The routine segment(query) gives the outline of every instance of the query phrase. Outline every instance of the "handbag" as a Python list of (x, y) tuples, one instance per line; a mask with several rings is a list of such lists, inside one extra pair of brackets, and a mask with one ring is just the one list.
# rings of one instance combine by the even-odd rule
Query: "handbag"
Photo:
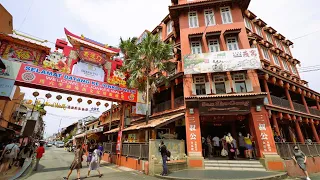
[(223, 148), (221, 152), (221, 156), (227, 156), (228, 154), (228, 152)]

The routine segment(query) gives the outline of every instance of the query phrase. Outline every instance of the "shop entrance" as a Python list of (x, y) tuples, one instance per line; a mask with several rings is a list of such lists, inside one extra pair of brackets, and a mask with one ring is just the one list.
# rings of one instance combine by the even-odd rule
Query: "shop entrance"
[(227, 148), (224, 140), (224, 138), (229, 132), (235, 141), (237, 147), (239, 147), (239, 133), (245, 136), (249, 133), (250, 135), (249, 123), (247, 115), (217, 115), (213, 116), (200, 116), (200, 120), (201, 132), (202, 140), (203, 154), (205, 158), (209, 158), (209, 153), (208, 144), (209, 138), (213, 147), (212, 154), (212, 158), (224, 158), (221, 154), (222, 148)]

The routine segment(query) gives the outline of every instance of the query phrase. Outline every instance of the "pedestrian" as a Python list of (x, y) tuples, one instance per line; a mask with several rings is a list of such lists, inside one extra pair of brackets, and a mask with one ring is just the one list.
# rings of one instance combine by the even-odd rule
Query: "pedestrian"
[(70, 176), (73, 170), (76, 169), (77, 171), (77, 180), (80, 180), (80, 170), (82, 167), (82, 163), (83, 149), (81, 145), (79, 144), (78, 144), (76, 149), (75, 152), (75, 156), (73, 161), (70, 167), (70, 169), (68, 173), (67, 177), (62, 177), (67, 180)]
[(31, 150), (30, 146), (32, 145), (28, 144), (27, 145), (23, 147), (19, 153), (19, 167), (22, 167), (24, 163), (26, 158), (30, 157)]
[(166, 176), (168, 175), (167, 163), (168, 151), (166, 146), (165, 146), (163, 141), (161, 140), (159, 147), (160, 152), (162, 157), (163, 169), (162, 173), (159, 175)]
[(45, 148), (44, 150), (43, 144), (44, 143), (40, 142), (39, 146), (36, 151), (36, 164), (34, 170), (35, 171), (39, 170), (38, 169), (40, 159), (42, 158), (44, 153), (45, 153)]
[(12, 164), (18, 156), (19, 150), (19, 146), (15, 143), (17, 143), (17, 140), (15, 139), (13, 140), (12, 140), (10, 144), (6, 145), (2, 153), (0, 158), (2, 161), (2, 163), (0, 167), (0, 172), (3, 172), (9, 170), (7, 169), (11, 169)]
[(88, 172), (87, 178), (88, 177), (90, 177), (90, 172), (93, 170), (97, 170), (99, 174), (99, 178), (103, 177), (102, 176), (102, 174), (101, 174), (99, 169), (100, 165), (100, 149), (99, 151), (98, 147), (97, 145), (94, 151), (93, 150), (91, 161), (89, 165)]
[(100, 164), (104, 151), (104, 149), (101, 142), (100, 142), (98, 146), (99, 152), (99, 162)]
[(88, 154), (87, 159), (87, 163), (88, 167), (91, 161), (93, 151), (95, 150), (94, 145), (93, 143), (88, 143), (87, 150)]
[(299, 147), (295, 145), (294, 147), (294, 151), (293, 152), (294, 156), (292, 158), (295, 162), (300, 168), (301, 169), (302, 169), (304, 174), (305, 174), (307, 180), (312, 180), (309, 177), (306, 166), (307, 158), (307, 156), (298, 148)]
[(212, 156), (212, 152), (213, 148), (211, 140), (211, 136), (209, 135), (208, 134), (207, 140), (208, 154), (208, 158), (211, 158)]

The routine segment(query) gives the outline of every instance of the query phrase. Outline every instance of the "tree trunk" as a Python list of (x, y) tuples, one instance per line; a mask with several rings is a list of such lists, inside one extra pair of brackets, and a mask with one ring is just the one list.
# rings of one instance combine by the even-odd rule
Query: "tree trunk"
[(148, 124), (149, 116), (149, 78), (147, 75), (147, 79), (146, 94), (146, 103), (147, 107), (146, 110), (147, 108), (146, 113), (146, 124)]

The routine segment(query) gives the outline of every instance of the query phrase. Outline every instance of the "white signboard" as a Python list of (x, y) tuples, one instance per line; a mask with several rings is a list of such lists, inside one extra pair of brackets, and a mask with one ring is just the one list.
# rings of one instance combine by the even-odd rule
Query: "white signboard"
[(105, 73), (102, 67), (101, 67), (87, 63), (79, 62), (73, 66), (72, 75), (74, 75), (86, 78), (92, 79), (98, 81), (104, 81)]
[[(147, 107), (147, 105), (143, 103), (136, 103), (136, 114), (145, 115), (146, 115)], [(151, 115), (151, 104), (149, 104), (149, 115)]]
[(194, 54), (186, 55), (184, 58), (184, 74), (195, 74), (204, 73), (217, 72), (236, 71), (243, 70), (258, 69), (262, 69), (258, 51), (255, 47), (250, 49), (244, 49), (232, 51), (225, 51), (210, 53)]

